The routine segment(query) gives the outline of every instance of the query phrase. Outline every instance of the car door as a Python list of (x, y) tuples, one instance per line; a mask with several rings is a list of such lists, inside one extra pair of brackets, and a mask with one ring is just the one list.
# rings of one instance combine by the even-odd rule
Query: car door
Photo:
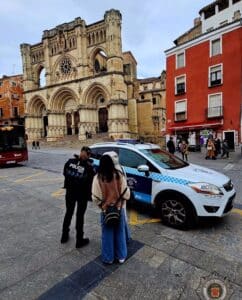
[(120, 164), (124, 167), (127, 177), (127, 181), (130, 188), (134, 193), (135, 200), (151, 204), (152, 194), (152, 178), (148, 175), (143, 172), (138, 171), (137, 167), (141, 165), (148, 165), (150, 168), (150, 164), (145, 157), (134, 151), (129, 149), (119, 148), (119, 158)]
[(113, 147), (108, 147), (102, 146), (104, 147), (91, 147), (91, 157), (93, 160), (93, 165), (95, 170), (97, 170), (98, 165), (99, 167), (99, 162), (101, 157), (105, 152), (114, 151), (118, 153), (117, 149), (116, 149)]

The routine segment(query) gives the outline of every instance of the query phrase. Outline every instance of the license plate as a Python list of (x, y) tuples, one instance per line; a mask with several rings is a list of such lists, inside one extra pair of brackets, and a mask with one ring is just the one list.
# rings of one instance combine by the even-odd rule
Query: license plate
[(14, 161), (7, 161), (6, 164), (13, 164), (17, 162), (13, 160)]

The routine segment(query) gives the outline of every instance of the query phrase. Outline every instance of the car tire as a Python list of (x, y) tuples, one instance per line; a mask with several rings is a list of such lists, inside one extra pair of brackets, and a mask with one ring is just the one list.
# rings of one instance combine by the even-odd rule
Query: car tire
[(178, 229), (185, 230), (190, 228), (194, 226), (196, 222), (196, 214), (194, 209), (192, 205), (189, 201), (180, 195), (169, 193), (166, 197), (159, 201), (159, 210), (163, 224)]

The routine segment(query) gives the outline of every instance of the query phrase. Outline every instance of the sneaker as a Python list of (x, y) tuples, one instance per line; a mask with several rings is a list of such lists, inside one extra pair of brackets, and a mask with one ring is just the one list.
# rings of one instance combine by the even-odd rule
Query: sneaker
[(125, 261), (125, 257), (124, 259), (120, 259), (118, 260), (120, 264), (123, 264)]
[(69, 239), (69, 233), (62, 233), (61, 241), (60, 241), (62, 244), (67, 242)]
[(80, 248), (88, 244), (89, 244), (89, 238), (84, 238), (80, 240), (77, 240), (76, 243), (76, 248)]

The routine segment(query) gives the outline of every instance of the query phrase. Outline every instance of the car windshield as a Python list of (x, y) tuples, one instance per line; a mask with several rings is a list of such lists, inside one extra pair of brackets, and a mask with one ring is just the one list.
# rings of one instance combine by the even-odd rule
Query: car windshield
[(189, 165), (189, 164), (185, 162), (181, 159), (169, 153), (158, 148), (153, 148), (155, 149), (141, 149), (139, 150), (143, 153), (149, 158), (156, 163), (161, 167), (165, 169), (176, 169), (185, 167)]

